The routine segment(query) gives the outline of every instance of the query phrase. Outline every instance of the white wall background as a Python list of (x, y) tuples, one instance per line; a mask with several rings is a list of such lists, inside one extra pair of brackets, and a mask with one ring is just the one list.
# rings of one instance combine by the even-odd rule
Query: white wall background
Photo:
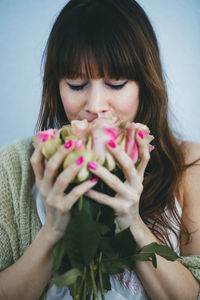
[[(42, 78), (40, 72), (40, 64), (43, 50), (45, 46), (48, 35), (58, 13), (67, 1), (63, 0), (0, 0), (0, 119), (0, 147), (18, 138), (33, 135), (34, 129), (39, 111), (41, 95)], [(170, 102), (174, 113), (178, 121), (176, 127), (184, 139), (200, 142), (200, 74), (200, 0), (137, 0), (143, 6), (150, 17), (158, 37), (161, 50), (161, 54), (167, 79)]]

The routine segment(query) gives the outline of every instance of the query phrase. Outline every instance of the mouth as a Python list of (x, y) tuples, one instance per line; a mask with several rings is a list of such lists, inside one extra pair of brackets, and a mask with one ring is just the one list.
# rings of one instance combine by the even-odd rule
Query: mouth
[(114, 118), (115, 117), (110, 111), (108, 112), (102, 112), (98, 113), (98, 118)]

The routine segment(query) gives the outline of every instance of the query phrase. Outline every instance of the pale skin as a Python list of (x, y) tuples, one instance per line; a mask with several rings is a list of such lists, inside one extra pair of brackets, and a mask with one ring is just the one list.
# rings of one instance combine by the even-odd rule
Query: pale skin
[[(44, 160), (41, 151), (41, 144), (37, 147), (31, 159), (36, 184), (42, 196), (46, 209), (47, 216), (45, 223), (39, 232), (36, 238), (21, 258), (14, 264), (0, 274), (0, 299), (38, 299), (50, 277), (53, 263), (52, 249), (56, 243), (62, 236), (70, 218), (70, 208), (85, 191), (90, 198), (100, 203), (105, 204), (113, 208), (117, 216), (118, 222), (121, 229), (130, 227), (139, 247), (143, 246), (152, 242), (157, 242), (156, 238), (143, 222), (139, 214), (139, 202), (143, 187), (144, 172), (150, 158), (149, 153), (144, 141), (137, 134), (136, 138), (139, 148), (139, 155), (142, 161), (136, 170), (130, 157), (117, 146), (113, 148), (108, 145), (108, 149), (120, 164), (124, 172), (126, 179), (124, 183), (102, 166), (98, 165), (96, 170), (90, 169), (93, 174), (106, 182), (117, 193), (114, 199), (102, 193), (96, 192), (91, 188), (96, 184), (89, 180), (79, 185), (66, 195), (64, 191), (84, 164), (78, 165), (74, 163), (57, 176), (58, 169), (67, 154), (73, 150), (73, 146), (69, 149), (60, 148), (44, 166)], [(133, 121), (139, 105), (139, 87), (136, 82), (129, 81), (125, 84), (126, 79), (115, 80), (106, 78), (102, 79), (88, 80), (77, 78), (79, 79), (62, 79), (59, 84), (61, 97), (67, 116), (70, 121), (74, 119), (86, 119), (90, 121), (99, 116), (106, 115), (110, 112), (124, 121)], [(136, 266), (136, 272), (151, 299), (196, 300), (199, 287), (198, 283), (187, 269), (178, 262), (170, 262), (158, 256), (158, 268), (154, 269), (150, 262), (138, 262)], [(185, 255), (198, 254), (200, 241), (200, 223), (198, 213), (200, 209), (200, 187), (198, 178), (200, 178), (200, 166), (187, 169), (179, 188), (180, 192), (179, 202), (183, 210), (183, 217), (189, 230), (195, 231), (189, 244), (181, 247), (181, 253)], [(186, 143), (181, 146), (185, 148), (186, 161), (190, 162), (199, 157), (200, 146), (193, 143)], [(81, 90), (75, 92), (69, 85), (85, 85)], [(117, 90), (109, 85), (124, 85), (125, 86)]]

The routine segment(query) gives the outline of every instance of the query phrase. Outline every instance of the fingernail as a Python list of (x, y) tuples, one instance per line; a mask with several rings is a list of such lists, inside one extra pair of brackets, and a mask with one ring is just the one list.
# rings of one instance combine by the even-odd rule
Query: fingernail
[(42, 142), (46, 142), (48, 139), (48, 134), (45, 134), (43, 137)]
[(88, 167), (94, 170), (98, 169), (97, 168), (97, 165), (93, 162), (92, 161), (88, 163)]
[(98, 180), (98, 179), (94, 177), (95, 178), (90, 179), (91, 182), (97, 182)]
[(64, 146), (65, 149), (69, 149), (72, 145), (72, 141), (70, 140), (66, 142)]
[(155, 146), (151, 145), (149, 147), (149, 152), (153, 151), (155, 148)]
[(142, 132), (143, 131), (138, 131), (138, 134), (142, 140), (144, 137), (144, 136)]
[(78, 165), (82, 164), (84, 160), (84, 159), (82, 155), (76, 162), (77, 166)]
[(108, 144), (113, 148), (117, 147), (116, 146), (116, 143), (112, 140), (110, 140)]

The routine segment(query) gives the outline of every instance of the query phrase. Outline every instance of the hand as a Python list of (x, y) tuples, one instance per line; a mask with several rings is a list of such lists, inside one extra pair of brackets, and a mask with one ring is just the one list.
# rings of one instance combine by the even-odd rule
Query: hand
[[(95, 200), (100, 203), (111, 207), (114, 211), (117, 216), (117, 221), (121, 230), (122, 230), (132, 225), (139, 224), (141, 223), (141, 219), (139, 213), (139, 201), (143, 190), (143, 186), (144, 172), (150, 158), (149, 149), (145, 142), (145, 136), (143, 140), (137, 133), (136, 137), (136, 141), (138, 145), (139, 151), (139, 155), (140, 163), (136, 169), (135, 162), (128, 156), (126, 152), (121, 150), (121, 148), (117, 145), (113, 148), (108, 145), (108, 148), (110, 152), (116, 159), (119, 163), (122, 169), (126, 179), (123, 183), (118, 177), (107, 170), (107, 169), (100, 165), (95, 163), (97, 167), (95, 170), (95, 164), (89, 164), (88, 166), (90, 171), (97, 176), (103, 180), (109, 187), (113, 189), (116, 193), (115, 197), (111, 197), (105, 194), (93, 190), (87, 191), (87, 196)], [(89, 167), (93, 166), (94, 168)]]
[(66, 149), (64, 145), (60, 147), (58, 151), (46, 162), (41, 151), (43, 143), (39, 143), (30, 160), (32, 165), (35, 176), (35, 181), (37, 186), (39, 190), (45, 206), (46, 212), (46, 218), (44, 226), (46, 229), (47, 235), (51, 240), (52, 244), (54, 244), (60, 239), (61, 239), (65, 231), (66, 227), (69, 222), (70, 218), (70, 211), (73, 205), (80, 197), (84, 193), (96, 184), (94, 181), (88, 180), (78, 185), (74, 188), (66, 195), (64, 192), (68, 186), (73, 180), (84, 164), (84, 161), (80, 160), (72, 164), (58, 175), (59, 168), (63, 163), (65, 157), (74, 149), (73, 144), (70, 149)]

